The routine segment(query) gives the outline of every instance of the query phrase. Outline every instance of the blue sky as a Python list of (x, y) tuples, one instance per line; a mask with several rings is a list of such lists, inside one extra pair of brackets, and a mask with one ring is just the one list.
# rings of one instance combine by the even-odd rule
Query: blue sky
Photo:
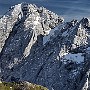
[(9, 8), (10, 7), (13, 5), (23, 2), (33, 3), (37, 5), (38, 6), (43, 6), (48, 9), (56, 13), (57, 13), (57, 14), (69, 19), (69, 18), (72, 19), (70, 18), (74, 18), (78, 19), (76, 18), (81, 18), (85, 16), (85, 17), (89, 17), (90, 16), (89, 12), (90, 14), (90, 0), (0, 0), (0, 15), (3, 15)]

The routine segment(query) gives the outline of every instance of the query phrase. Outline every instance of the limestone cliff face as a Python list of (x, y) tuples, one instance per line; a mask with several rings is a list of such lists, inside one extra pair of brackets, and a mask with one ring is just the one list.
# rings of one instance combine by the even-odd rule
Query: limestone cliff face
[(90, 20), (87, 18), (83, 18), (81, 21), (73, 20), (70, 22), (63, 22), (64, 20), (63, 18), (52, 12), (42, 7), (39, 8), (35, 5), (24, 3), (13, 6), (0, 20), (0, 76), (2, 80), (7, 81), (27, 81), (45, 86), (51, 90), (87, 90), (88, 87), (89, 89), (89, 82), (90, 54)]

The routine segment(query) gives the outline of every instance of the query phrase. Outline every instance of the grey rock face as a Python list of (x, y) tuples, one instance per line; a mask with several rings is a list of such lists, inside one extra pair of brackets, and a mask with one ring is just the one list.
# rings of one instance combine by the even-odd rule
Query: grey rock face
[(81, 21), (73, 20), (70, 22), (63, 22), (63, 18), (48, 10), (43, 7), (38, 8), (36, 5), (29, 4), (25, 3), (21, 3), (23, 4), (16, 5), (9, 10), (9, 12), (0, 19), (0, 70), (0, 78), (5, 81), (30, 81), (30, 82), (42, 85), (50, 89), (51, 90), (87, 90), (87, 88), (90, 88), (89, 83), (90, 83), (89, 79), (90, 59), (90, 30), (90, 20), (87, 18), (83, 18)]

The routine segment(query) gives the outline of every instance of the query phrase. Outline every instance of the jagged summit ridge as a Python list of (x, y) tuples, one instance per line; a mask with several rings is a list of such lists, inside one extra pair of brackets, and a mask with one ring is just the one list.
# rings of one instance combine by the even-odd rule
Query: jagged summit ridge
[(13, 6), (9, 11), (9, 12), (0, 19), (0, 70), (0, 76), (2, 80), (7, 81), (27, 81), (45, 86), (51, 90), (84, 90), (84, 88), (90, 88), (88, 84), (89, 79), (90, 57), (90, 20), (87, 18), (83, 18), (81, 21), (73, 20), (70, 22), (63, 22), (63, 18), (52, 12), (42, 7), (39, 8), (35, 5), (24, 3)]
[[(0, 45), (1, 43), (0, 48), (1, 48), (0, 59), (1, 60), (0, 65), (3, 69), (12, 69), (14, 65), (18, 64), (22, 61), (23, 61), (25, 57), (26, 57), (30, 54), (30, 50), (32, 46), (36, 41), (38, 37), (40, 34), (45, 35), (48, 33), (44, 32), (52, 28), (53, 28), (59, 23), (63, 21), (63, 18), (61, 18), (57, 15), (46, 9), (42, 7), (40, 9), (35, 6), (35, 5), (23, 3), (24, 4), (19, 4), (12, 7), (0, 20), (0, 33), (1, 31), (0, 36), (1, 36), (0, 39)], [(40, 42), (38, 43), (42, 44), (42, 36), (40, 36), (41, 41), (39, 40)], [(6, 65), (4, 68), (3, 65)]]
[[(20, 24), (22, 22), (23, 22), (24, 28), (24, 30), (28, 30), (30, 28), (34, 30), (38, 35), (41, 34), (43, 35), (46, 34), (46, 31), (51, 29), (52, 28), (53, 28), (59, 23), (63, 21), (63, 19), (64, 18), (60, 17), (54, 13), (42, 7), (39, 8), (35, 5), (24, 3), (20, 4), (19, 4), (12, 7), (0, 20), (0, 27), (1, 33), (0, 37), (1, 35), (0, 51), (1, 53), (2, 48), (4, 45), (5, 41), (9, 36), (10, 32), (12, 32), (12, 30), (16, 23), (17, 27), (19, 23)], [(33, 29), (36, 28), (36, 30)]]

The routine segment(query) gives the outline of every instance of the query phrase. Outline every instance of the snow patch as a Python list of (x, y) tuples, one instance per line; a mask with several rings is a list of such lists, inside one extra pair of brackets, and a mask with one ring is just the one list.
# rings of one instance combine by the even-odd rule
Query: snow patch
[[(62, 22), (64, 23), (59, 24), (58, 26), (53, 29), (45, 31), (45, 35), (46, 34), (43, 38), (43, 46), (46, 42), (50, 41), (50, 37), (53, 36), (58, 36), (56, 35), (55, 35), (55, 31), (59, 32), (62, 28), (66, 26), (66, 23)], [(67, 35), (68, 32), (66, 32), (62, 34), (65, 35), (63, 36)]]
[(87, 52), (89, 55), (90, 51), (90, 47), (89, 46), (86, 50), (86, 54)]
[(90, 51), (90, 47), (88, 47), (87, 50)]
[[(14, 17), (18, 17), (18, 14), (22, 11), (21, 8), (21, 4), (17, 4), (19, 5), (15, 5), (15, 7), (12, 13), (13, 18)], [(19, 17), (21, 17), (20, 15)]]
[(33, 23), (34, 25), (38, 25), (39, 23), (39, 17), (37, 16), (35, 21)]
[(64, 31), (66, 32), (63, 32), (62, 36), (64, 36), (64, 37), (68, 35), (68, 31)]
[(70, 54), (65, 55), (64, 58), (64, 59), (69, 60), (71, 60), (75, 62), (80, 63), (84, 61), (84, 56), (82, 56), (82, 53), (74, 54), (68, 53)]
[(43, 46), (46, 42), (50, 41), (50, 37), (53, 36), (54, 36), (55, 32), (55, 31), (59, 31), (58, 27), (56, 27), (53, 29), (45, 31), (46, 34), (49, 34), (43, 37)]

